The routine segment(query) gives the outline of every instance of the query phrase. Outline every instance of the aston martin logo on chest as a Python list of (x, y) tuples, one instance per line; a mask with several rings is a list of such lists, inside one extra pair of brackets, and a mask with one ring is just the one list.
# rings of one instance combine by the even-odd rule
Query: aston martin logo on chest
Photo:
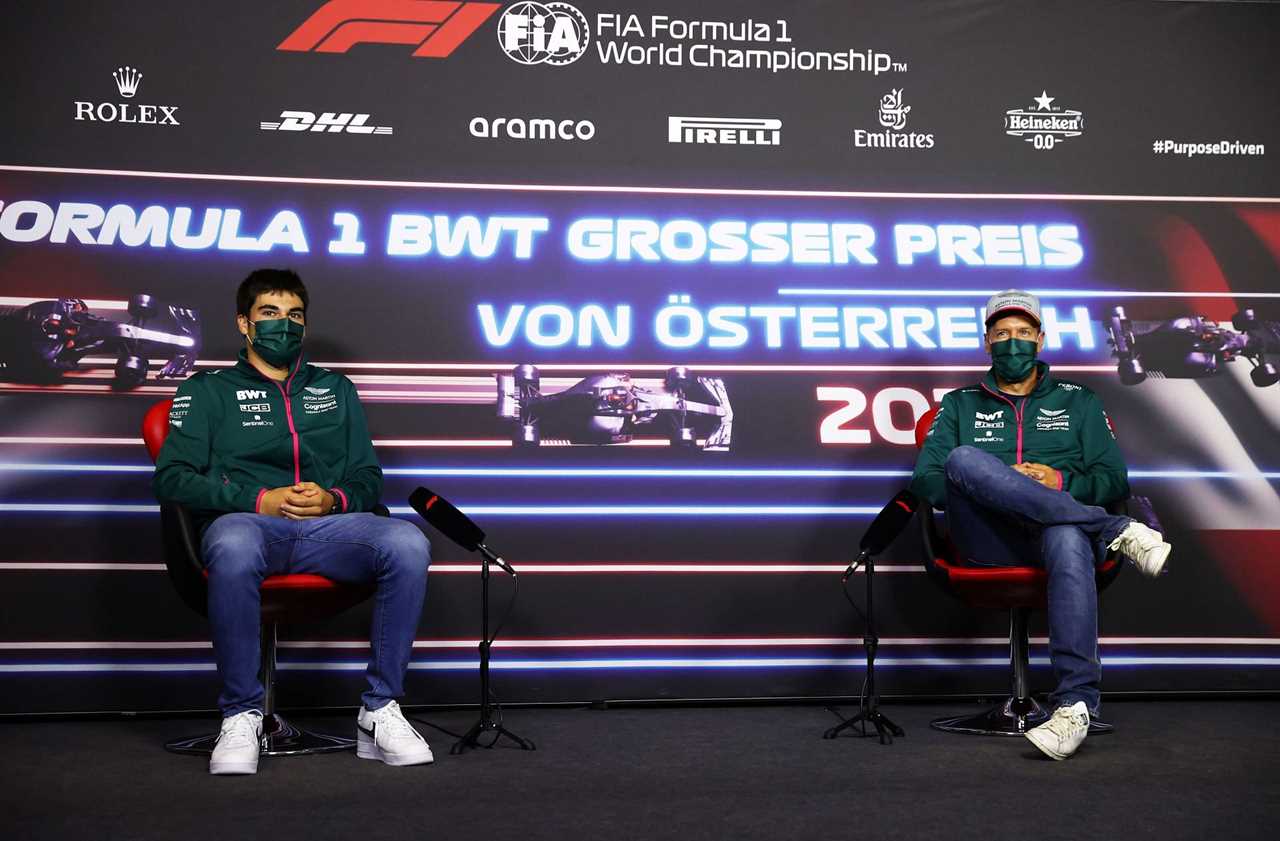
[(1066, 409), (1051, 410), (1044, 408), (1040, 408), (1036, 417), (1035, 429), (1039, 431), (1069, 431), (1071, 417)]

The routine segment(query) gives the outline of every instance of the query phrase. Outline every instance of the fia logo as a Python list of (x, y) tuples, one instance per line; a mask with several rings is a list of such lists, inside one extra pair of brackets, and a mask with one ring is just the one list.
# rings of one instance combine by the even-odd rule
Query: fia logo
[(544, 3), (532, 2), (518, 2), (509, 7), (499, 19), (497, 31), (500, 46), (510, 59), (521, 64), (530, 65), (545, 63), (560, 66), (573, 63), (586, 52), (590, 39), (590, 28), (586, 17), (574, 6), (561, 2)]

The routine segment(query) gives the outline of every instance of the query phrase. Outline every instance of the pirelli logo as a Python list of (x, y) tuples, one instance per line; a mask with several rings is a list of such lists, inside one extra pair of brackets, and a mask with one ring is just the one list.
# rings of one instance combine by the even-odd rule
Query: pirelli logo
[(737, 118), (668, 116), (668, 142), (675, 143), (729, 145), (774, 146), (780, 145), (782, 120), (774, 118)]

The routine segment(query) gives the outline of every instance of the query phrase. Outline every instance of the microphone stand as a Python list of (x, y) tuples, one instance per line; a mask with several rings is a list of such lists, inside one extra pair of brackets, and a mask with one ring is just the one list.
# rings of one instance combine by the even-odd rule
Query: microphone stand
[(861, 737), (867, 737), (867, 722), (871, 723), (875, 729), (881, 744), (891, 744), (894, 736), (903, 737), (905, 732), (878, 709), (879, 697), (875, 682), (874, 664), (879, 641), (874, 629), (873, 593), (874, 559), (869, 551), (863, 550), (850, 567), (845, 579), (859, 563), (865, 563), (866, 612), (863, 642), (866, 655), (866, 691), (861, 695), (859, 712), (824, 732), (823, 739), (834, 739), (843, 731), (861, 723)]
[[(490, 650), (492, 642), (489, 636), (489, 591), (490, 563), (496, 564), (514, 578), (516, 574), (514, 569), (482, 543), (476, 546), (482, 557), (481, 571), (482, 629), (479, 646), (480, 692), (480, 719), (451, 747), (450, 755), (460, 755), (468, 749), (477, 747), (492, 748), (504, 737), (508, 738), (522, 750), (537, 750), (534, 743), (515, 734), (503, 726), (501, 719), (494, 721), (490, 692)], [(482, 745), (480, 738), (486, 731), (495, 734), (491, 742)]]

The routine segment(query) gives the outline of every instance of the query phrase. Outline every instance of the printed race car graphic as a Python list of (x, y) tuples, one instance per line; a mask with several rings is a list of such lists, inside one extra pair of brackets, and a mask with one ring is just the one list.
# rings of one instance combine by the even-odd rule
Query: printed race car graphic
[(1237, 312), (1232, 319), (1234, 330), (1201, 316), (1189, 316), (1160, 321), (1132, 321), (1127, 317), (1124, 307), (1115, 307), (1107, 327), (1121, 382), (1126, 385), (1137, 385), (1150, 376), (1197, 379), (1213, 376), (1222, 372), (1224, 364), (1239, 358), (1248, 359), (1253, 365), (1250, 375), (1255, 386), (1266, 387), (1280, 382), (1280, 371), (1265, 358), (1267, 354), (1280, 354), (1280, 323), (1260, 320), (1251, 308)]
[(129, 322), (119, 321), (93, 314), (83, 299), (70, 298), (36, 301), (21, 307), (0, 307), (0, 378), (18, 382), (47, 383), (57, 382), (64, 374), (76, 370), (84, 357), (93, 353), (116, 354), (113, 387), (119, 390), (131, 390), (145, 381), (151, 356), (167, 358), (157, 378), (184, 378), (193, 368), (202, 342), (198, 312), (192, 309), (158, 303), (150, 294), (133, 295), (128, 304)]
[(497, 374), (497, 416), (518, 422), (512, 438), (516, 446), (537, 447), (543, 439), (566, 439), (577, 444), (604, 445), (630, 442), (635, 435), (665, 435), (673, 446), (711, 451), (728, 451), (731, 443), (733, 413), (723, 381), (718, 378), (696, 377), (685, 367), (671, 367), (656, 388), (645, 387), (626, 374), (611, 373), (590, 376), (555, 394), (541, 394), (539, 369), (531, 365), (519, 365), (509, 374)]

